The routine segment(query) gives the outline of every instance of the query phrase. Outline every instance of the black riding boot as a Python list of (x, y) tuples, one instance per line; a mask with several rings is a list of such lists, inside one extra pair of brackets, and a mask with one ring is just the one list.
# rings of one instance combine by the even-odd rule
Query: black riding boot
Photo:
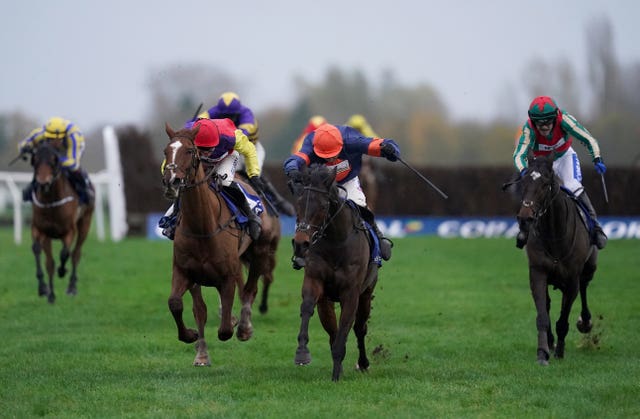
[(364, 207), (358, 206), (361, 214), (364, 220), (371, 225), (375, 233), (379, 240), (380, 248), (380, 254), (382, 258), (386, 261), (390, 260), (391, 254), (391, 250), (393, 246), (392, 241), (385, 237), (379, 229), (375, 221), (374, 215), (369, 209)]
[(587, 210), (594, 223), (593, 234), (591, 238), (592, 244), (596, 245), (599, 249), (603, 249), (606, 245), (608, 239), (601, 226), (599, 222), (595, 211), (585, 190), (577, 198), (585, 207)]
[(68, 172), (69, 178), (71, 182), (79, 197), (80, 203), (85, 204), (92, 202), (95, 197), (94, 191), (87, 173), (82, 169), (77, 170)]
[(22, 198), (24, 202), (27, 202), (32, 201), (32, 195), (35, 188), (34, 187), (34, 181), (29, 182), (27, 185), (23, 190), (22, 193)]
[(295, 210), (292, 204), (283, 198), (273, 186), (269, 180), (263, 175), (260, 175), (265, 187), (264, 191), (268, 197), (273, 203), (277, 210), (281, 213), (288, 216), (295, 216)]
[(233, 199), (236, 204), (248, 218), (249, 222), (249, 234), (252, 240), (257, 240), (261, 232), (261, 218), (253, 212), (244, 194), (235, 181), (232, 181), (231, 185), (224, 187), (225, 189)]

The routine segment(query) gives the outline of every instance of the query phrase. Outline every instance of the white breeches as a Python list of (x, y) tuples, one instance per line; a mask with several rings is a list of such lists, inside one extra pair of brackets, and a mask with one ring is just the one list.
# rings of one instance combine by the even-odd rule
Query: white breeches
[(554, 171), (561, 180), (563, 186), (571, 191), (575, 196), (579, 196), (583, 192), (582, 177), (580, 163), (577, 154), (571, 146), (562, 157), (554, 161), (553, 166)]
[(365, 195), (361, 187), (360, 182), (357, 176), (352, 179), (339, 185), (346, 189), (346, 193), (341, 189), (339, 189), (339, 193), (341, 197), (348, 199), (354, 202), (358, 205), (362, 207), (367, 207), (366, 199)]

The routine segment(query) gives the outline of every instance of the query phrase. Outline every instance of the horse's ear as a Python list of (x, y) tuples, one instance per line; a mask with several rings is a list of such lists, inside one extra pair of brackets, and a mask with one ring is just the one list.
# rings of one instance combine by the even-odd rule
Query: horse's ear
[(175, 132), (174, 131), (171, 127), (168, 122), (165, 122), (165, 130), (169, 138), (173, 138), (175, 136)]
[(337, 173), (337, 168), (335, 167), (333, 167), (329, 169), (329, 175), (326, 180), (326, 186), (329, 187), (332, 185), (335, 180)]

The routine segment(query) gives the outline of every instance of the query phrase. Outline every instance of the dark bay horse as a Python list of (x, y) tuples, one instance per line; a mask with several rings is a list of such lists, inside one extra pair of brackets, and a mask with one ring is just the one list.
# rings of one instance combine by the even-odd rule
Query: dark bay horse
[[(352, 326), (355, 333), (359, 352), (358, 369), (365, 372), (370, 365), (366, 353), (365, 342), (373, 292), (378, 278), (378, 265), (370, 262), (368, 233), (363, 226), (359, 212), (340, 197), (335, 179), (336, 173), (323, 165), (314, 165), (308, 170), (304, 170), (299, 183), (291, 185), (296, 201), (297, 222), (293, 241), (294, 251), (294, 268), (304, 266), (304, 277), (302, 287), (301, 319), (295, 363), (304, 366), (312, 361), (307, 345), (309, 340), (308, 330), (310, 318), (317, 304), (320, 321), (328, 335), (333, 361), (332, 380), (338, 381), (342, 373), (342, 365), (346, 352), (346, 341)], [(337, 301), (341, 307), (339, 323), (336, 318), (335, 307)]]
[[(60, 254), (60, 264), (57, 271), (60, 278), (66, 274), (66, 262), (71, 257), (71, 273), (66, 294), (75, 296), (77, 292), (77, 269), (81, 256), (82, 247), (90, 229), (94, 206), (94, 202), (84, 205), (79, 204), (78, 196), (68, 178), (64, 175), (58, 150), (52, 145), (46, 142), (42, 142), (33, 150), (31, 163), (34, 171), (34, 182), (35, 186), (32, 196), (32, 250), (35, 257), (36, 267), (36, 274), (38, 281), (38, 292), (40, 296), (47, 296), (49, 304), (56, 302), (53, 283), (55, 264), (52, 252), (52, 239), (59, 239), (63, 242)], [(44, 280), (44, 276), (41, 264), (41, 254), (42, 250), (46, 254), (45, 265), (49, 281), (47, 286)]]
[[(211, 190), (210, 185), (215, 176), (214, 171), (204, 169), (200, 152), (193, 142), (198, 128), (193, 130), (185, 129), (176, 132), (166, 123), (166, 132), (169, 137), (169, 142), (164, 151), (166, 162), (163, 180), (165, 197), (171, 200), (180, 199), (178, 222), (173, 247), (172, 285), (168, 305), (177, 326), (179, 340), (188, 343), (196, 342), (195, 366), (206, 366), (211, 364), (205, 339), (205, 326), (207, 319), (207, 307), (203, 299), (201, 286), (215, 287), (219, 292), (221, 321), (218, 330), (218, 338), (224, 342), (233, 336), (232, 310), (236, 285), (242, 306), (236, 335), (239, 340), (246, 341), (253, 335), (253, 327), (251, 321), (252, 307), (257, 291), (257, 282), (262, 275), (266, 281), (273, 282), (273, 272), (276, 262), (275, 255), (280, 236), (280, 227), (276, 218), (269, 216), (265, 210), (262, 214), (262, 233), (255, 243), (236, 225), (234, 217), (218, 190)], [(186, 327), (182, 317), (183, 309), (183, 296), (187, 290), (191, 293), (193, 304), (193, 312), (198, 330)], [(243, 279), (243, 264), (249, 268), (246, 284)], [(254, 194), (249, 185), (242, 185)]]
[(537, 360), (542, 365), (548, 365), (550, 350), (554, 348), (554, 338), (551, 327), (549, 314), (551, 302), (548, 290), (549, 285), (559, 289), (562, 294), (561, 310), (556, 325), (557, 340), (554, 354), (556, 358), (564, 358), (565, 338), (569, 329), (569, 317), (572, 306), (579, 293), (582, 307), (577, 323), (578, 330), (582, 333), (588, 333), (592, 327), (591, 315), (587, 302), (587, 288), (596, 270), (598, 250), (591, 243), (589, 231), (582, 219), (575, 202), (560, 186), (560, 180), (553, 171), (553, 157), (547, 157), (530, 158), (526, 174), (518, 183), (521, 190), (521, 204), (517, 217), (519, 222), (529, 233), (526, 249), (528, 259), (530, 287), (537, 313), (536, 323), (538, 332)]

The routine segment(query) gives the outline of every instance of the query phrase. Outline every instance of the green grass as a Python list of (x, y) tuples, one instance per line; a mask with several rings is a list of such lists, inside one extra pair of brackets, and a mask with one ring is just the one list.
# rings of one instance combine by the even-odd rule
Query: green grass
[[(78, 296), (65, 295), (67, 280), (56, 279), (57, 302), (52, 306), (38, 296), (29, 239), (19, 246), (12, 245), (12, 230), (0, 229), (0, 266), (4, 275), (0, 283), (0, 417), (271, 417), (275, 418), (376, 417), (550, 417), (565, 418), (638, 417), (640, 413), (640, 241), (612, 241), (600, 255), (599, 268), (590, 289), (590, 306), (597, 325), (586, 338), (574, 329), (580, 302), (574, 304), (565, 358), (544, 368), (536, 364), (535, 312), (529, 291), (525, 255), (506, 239), (440, 239), (433, 237), (395, 240), (394, 258), (382, 268), (372, 310), (367, 341), (371, 367), (366, 375), (353, 370), (357, 357), (354, 334), (350, 334), (342, 381), (331, 382), (331, 359), (327, 337), (314, 314), (310, 329), (312, 363), (302, 368), (293, 364), (299, 323), (301, 272), (290, 269), (290, 238), (284, 238), (279, 253), (279, 262), (270, 300), (270, 312), (263, 317), (254, 306), (254, 337), (248, 342), (217, 340), (217, 297), (215, 289), (204, 290), (210, 313), (207, 333), (212, 367), (193, 368), (194, 347), (178, 341), (175, 325), (167, 306), (172, 252), (170, 243), (131, 238), (119, 243), (87, 241), (79, 271)], [(557, 318), (560, 292), (552, 291), (552, 324)], [(185, 320), (193, 328), (190, 297), (185, 297)]]

